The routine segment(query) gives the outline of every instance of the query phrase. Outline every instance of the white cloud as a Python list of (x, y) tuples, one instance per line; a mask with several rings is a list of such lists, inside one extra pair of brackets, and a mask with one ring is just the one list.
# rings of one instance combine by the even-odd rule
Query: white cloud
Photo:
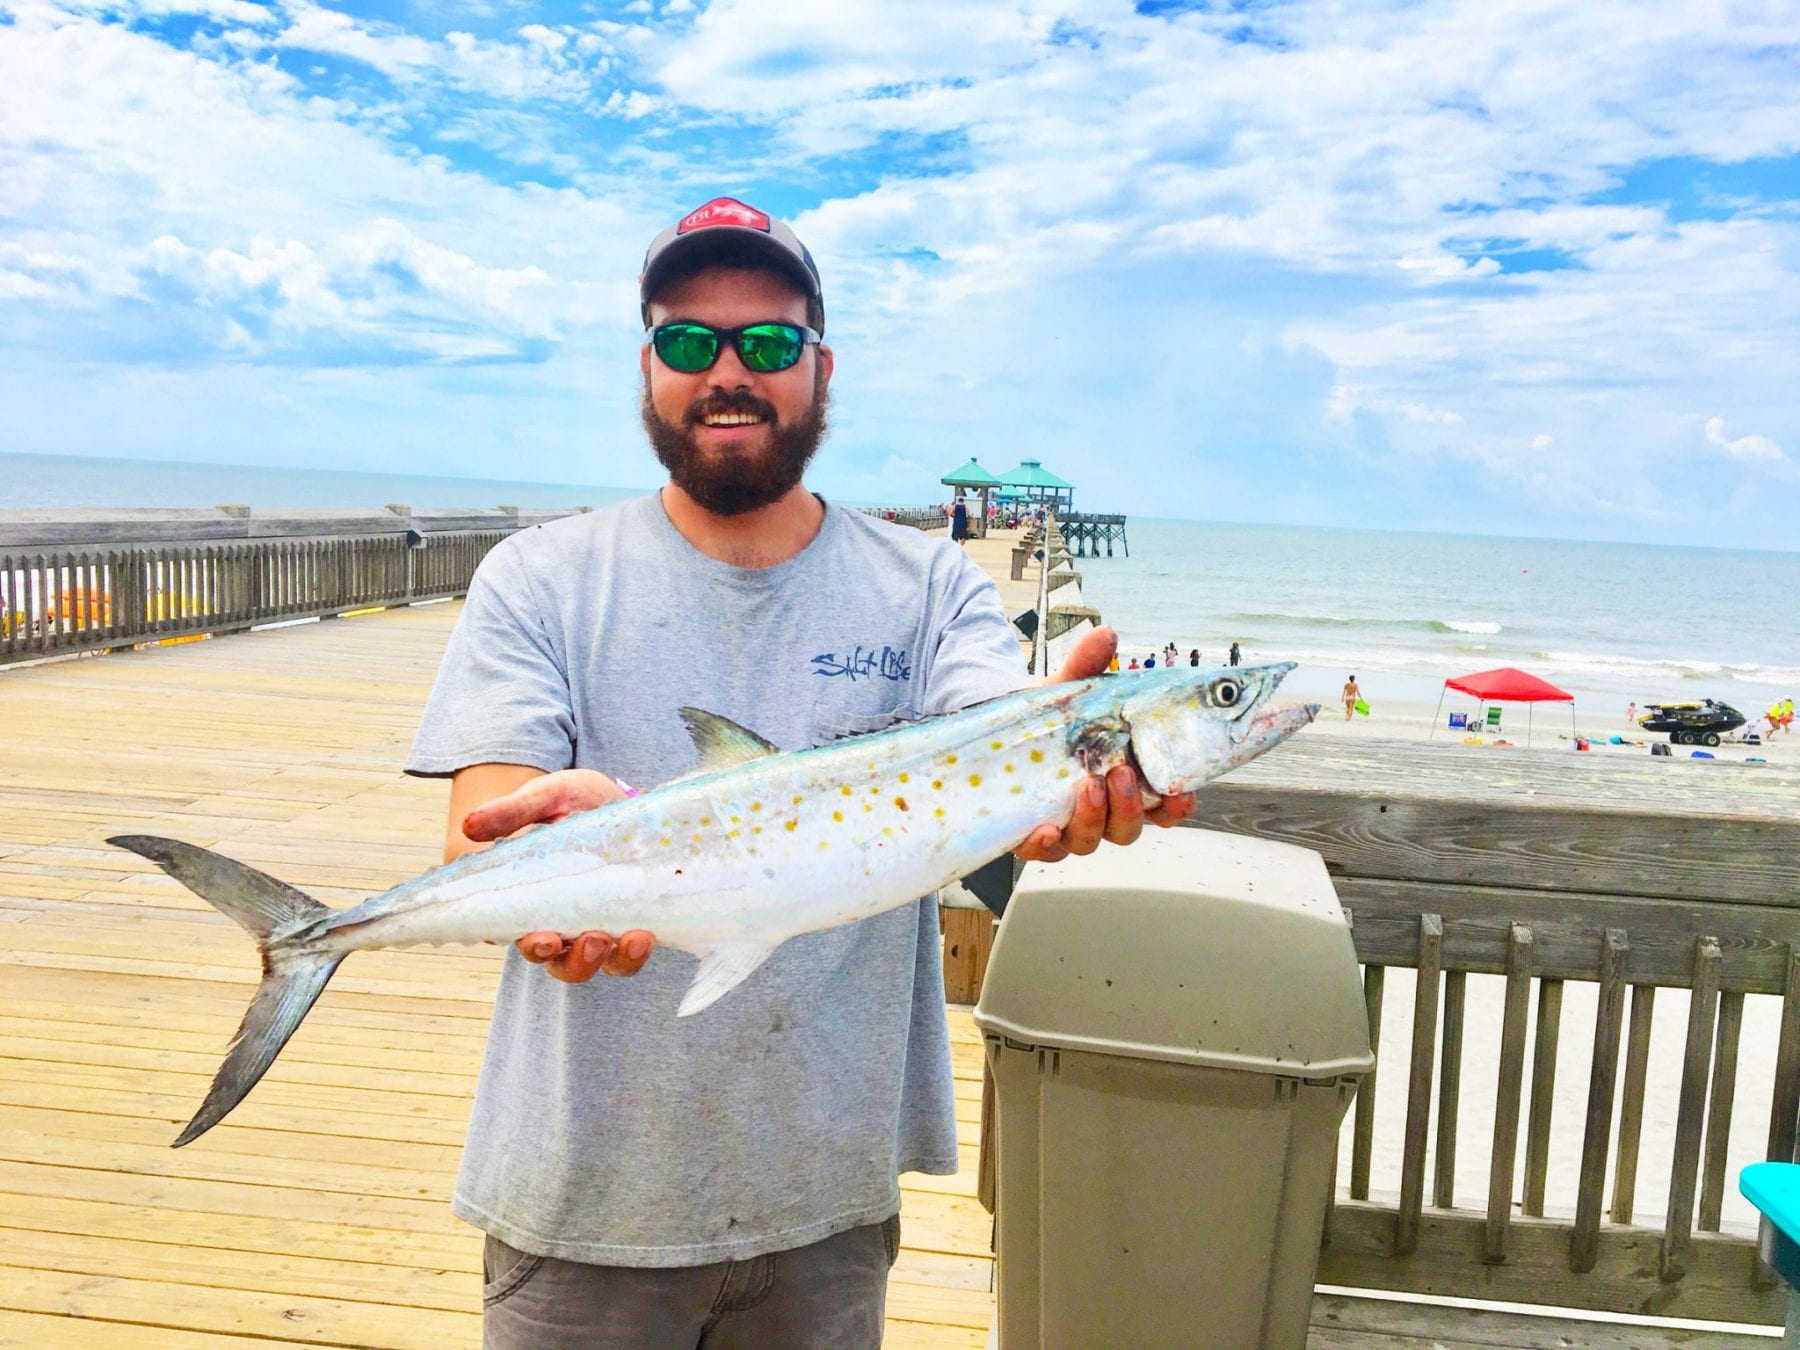
[(1757, 461), (1785, 461), (1786, 457), (1780, 446), (1768, 438), (1760, 435), (1747, 435), (1736, 438), (1729, 437), (1726, 424), (1720, 417), (1707, 418), (1704, 429), (1707, 441), (1733, 459)]

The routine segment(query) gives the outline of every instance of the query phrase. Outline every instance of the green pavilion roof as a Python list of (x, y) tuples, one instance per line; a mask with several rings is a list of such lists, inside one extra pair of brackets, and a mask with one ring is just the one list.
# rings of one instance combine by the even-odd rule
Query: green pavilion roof
[(997, 478), (972, 458), (966, 464), (943, 477), (940, 481), (944, 485), (975, 488), (1000, 486), (1001, 480)]
[(1022, 461), (1018, 467), (1001, 478), (1002, 485), (1007, 487), (1030, 488), (1049, 488), (1073, 490), (1073, 485), (1050, 471), (1044, 469), (1037, 459), (1027, 459)]

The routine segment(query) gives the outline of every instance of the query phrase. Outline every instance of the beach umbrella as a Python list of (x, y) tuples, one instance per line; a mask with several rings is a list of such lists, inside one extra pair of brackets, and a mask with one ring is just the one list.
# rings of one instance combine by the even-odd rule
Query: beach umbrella
[(1502, 667), (1446, 679), (1430, 734), (1435, 735), (1436, 715), (1441, 715), (1444, 699), (1451, 688), (1466, 692), (1480, 699), (1484, 705), (1491, 702), (1517, 702), (1526, 704), (1528, 709), (1528, 745), (1531, 737), (1531, 709), (1537, 702), (1566, 702), (1570, 705), (1572, 735), (1575, 728), (1573, 695), (1538, 677), (1513, 667)]

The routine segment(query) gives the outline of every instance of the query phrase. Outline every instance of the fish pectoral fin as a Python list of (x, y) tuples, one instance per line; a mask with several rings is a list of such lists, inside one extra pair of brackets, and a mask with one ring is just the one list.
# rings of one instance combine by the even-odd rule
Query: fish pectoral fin
[(735, 766), (780, 753), (778, 748), (764, 738), (724, 717), (694, 707), (683, 707), (678, 710), (700, 757), (700, 764), (695, 773), (705, 773)]
[(722, 943), (701, 954), (699, 967), (678, 1009), (677, 1016), (686, 1017), (702, 1011), (738, 985), (765, 962), (775, 948), (751, 942)]

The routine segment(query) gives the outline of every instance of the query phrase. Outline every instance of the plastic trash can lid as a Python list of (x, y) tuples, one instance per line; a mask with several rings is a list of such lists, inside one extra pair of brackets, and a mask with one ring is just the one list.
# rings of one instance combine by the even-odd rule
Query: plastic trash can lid
[(1320, 856), (1311, 850), (1240, 836), (1183, 828), (1149, 832), (1133, 845), (1025, 869), (995, 940), (974, 1021), (984, 1030), (1028, 1044), (1309, 1078), (1361, 1075), (1373, 1066), (1360, 975), (1346, 920)]

